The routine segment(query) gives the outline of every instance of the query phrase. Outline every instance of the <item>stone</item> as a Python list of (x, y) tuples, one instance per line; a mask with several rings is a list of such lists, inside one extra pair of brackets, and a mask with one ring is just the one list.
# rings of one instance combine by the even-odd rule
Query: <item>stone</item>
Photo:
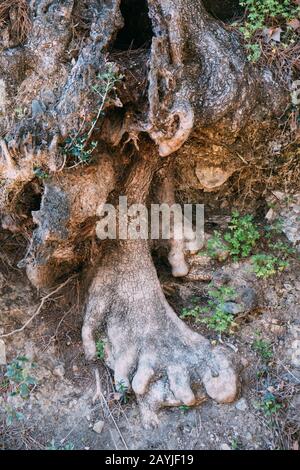
[(52, 90), (48, 89), (50, 90), (42, 90), (41, 93), (41, 97), (44, 104), (49, 105), (54, 103), (56, 98)]
[(243, 312), (244, 312), (244, 310), (243, 306), (234, 302), (228, 302), (225, 302), (223, 308), (226, 313), (233, 315), (237, 315)]
[(6, 347), (4, 342), (1, 338), (0, 340), (0, 365), (6, 365), (7, 361), (6, 360)]
[(104, 426), (104, 421), (100, 420), (96, 422), (93, 427), (93, 431), (97, 433), (97, 434), (101, 434), (102, 431)]
[(245, 287), (238, 292), (238, 295), (237, 302), (243, 306), (243, 312), (247, 313), (251, 311), (255, 308), (257, 307), (257, 296), (256, 292), (253, 288), (249, 287)]
[(53, 375), (62, 379), (64, 377), (65, 373), (65, 369), (63, 365), (61, 364), (59, 365), (57, 365), (53, 370)]
[(246, 411), (248, 409), (248, 405), (246, 400), (244, 399), (246, 398), (241, 398), (235, 405), (236, 409), (238, 409), (240, 411)]
[(228, 444), (224, 443), (223, 442), (220, 446), (220, 450), (232, 450)]
[(276, 216), (276, 212), (271, 208), (267, 213), (265, 217), (268, 222), (271, 222), (275, 220)]
[(292, 196), (288, 205), (283, 206), (279, 214), (282, 222), (282, 230), (288, 239), (297, 249), (300, 253), (300, 220), (299, 216), (300, 208), (300, 193)]
[(208, 166), (198, 164), (196, 170), (196, 175), (200, 183), (204, 190), (208, 192), (213, 191), (223, 185), (233, 173), (235, 170), (231, 169), (226, 170), (220, 167)]
[(228, 301), (224, 303), (224, 309), (227, 314), (237, 315), (241, 313), (248, 313), (257, 307), (257, 296), (255, 290), (249, 287), (245, 287), (237, 290), (237, 298), (232, 301)]
[(285, 193), (281, 191), (275, 191), (277, 190), (273, 191), (272, 190), (273, 195), (279, 200), (283, 200), (286, 196), (286, 194)]
[(31, 105), (32, 115), (33, 118), (39, 117), (43, 115), (44, 114), (44, 110), (42, 104), (37, 100), (33, 100)]

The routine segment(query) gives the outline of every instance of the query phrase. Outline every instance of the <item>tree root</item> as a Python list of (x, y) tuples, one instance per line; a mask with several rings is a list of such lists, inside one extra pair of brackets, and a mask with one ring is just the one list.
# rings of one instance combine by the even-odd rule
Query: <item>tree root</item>
[(177, 316), (165, 300), (146, 242), (126, 242), (122, 245), (119, 241), (116, 251), (106, 256), (101, 265), (90, 289), (82, 335), (86, 358), (93, 361), (96, 357), (96, 349), (94, 334), (99, 327), (105, 332), (107, 339), (105, 361), (114, 372), (116, 390), (133, 389), (137, 397), (145, 426), (154, 426), (159, 423), (158, 410), (165, 406), (195, 405), (203, 401), (205, 393), (219, 403), (228, 403), (234, 401), (238, 392), (238, 379), (228, 351), (220, 347), (212, 349), (208, 340), (188, 328)]

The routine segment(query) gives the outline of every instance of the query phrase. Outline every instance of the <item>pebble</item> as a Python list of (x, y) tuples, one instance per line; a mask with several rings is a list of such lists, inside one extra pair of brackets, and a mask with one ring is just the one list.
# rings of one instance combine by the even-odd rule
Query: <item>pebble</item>
[(95, 423), (93, 427), (93, 431), (97, 433), (97, 434), (101, 434), (102, 431), (104, 426), (104, 421), (102, 421), (100, 420)]
[(41, 103), (37, 100), (33, 100), (31, 105), (32, 113), (32, 117), (34, 118), (42, 116), (44, 112), (44, 110)]
[(220, 450), (231, 450), (230, 446), (228, 444), (224, 443), (223, 442), (220, 446)]
[(63, 365), (60, 365), (56, 366), (53, 370), (53, 375), (62, 379), (64, 377), (65, 373), (65, 369)]
[(241, 398), (235, 405), (236, 409), (238, 409), (240, 411), (246, 411), (248, 409), (248, 405), (246, 400), (243, 398)]
[(243, 312), (244, 310), (244, 308), (240, 305), (234, 302), (225, 302), (223, 307), (225, 312), (232, 315), (238, 315), (238, 314)]

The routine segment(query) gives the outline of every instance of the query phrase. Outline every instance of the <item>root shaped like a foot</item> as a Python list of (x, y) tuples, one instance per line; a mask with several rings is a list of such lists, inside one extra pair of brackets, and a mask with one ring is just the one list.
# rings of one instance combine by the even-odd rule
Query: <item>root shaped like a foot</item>
[(106, 350), (106, 362), (114, 371), (115, 385), (118, 390), (133, 390), (139, 401), (144, 423), (148, 425), (158, 424), (158, 410), (163, 406), (195, 405), (203, 401), (205, 394), (220, 403), (228, 403), (234, 401), (238, 392), (238, 378), (228, 352), (220, 347), (213, 349), (208, 340), (188, 328), (177, 316), (167, 302), (160, 286), (158, 278), (146, 245), (142, 243), (131, 244), (127, 242), (104, 260), (98, 271), (90, 290), (85, 319), (82, 332), (84, 347), (87, 359), (94, 360), (96, 355), (95, 332), (100, 327), (107, 337)]

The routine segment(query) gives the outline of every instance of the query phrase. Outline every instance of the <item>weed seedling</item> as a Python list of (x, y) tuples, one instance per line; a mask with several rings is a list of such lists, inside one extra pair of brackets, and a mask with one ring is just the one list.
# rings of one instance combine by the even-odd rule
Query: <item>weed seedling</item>
[(54, 439), (53, 438), (49, 445), (47, 445), (46, 450), (53, 450), (55, 451), (60, 450), (58, 451), (65, 450), (74, 450), (75, 446), (72, 442), (67, 442), (63, 445), (56, 444)]
[(263, 411), (266, 416), (271, 416), (278, 413), (279, 410), (282, 409), (282, 404), (278, 402), (276, 398), (272, 393), (268, 392), (266, 392), (260, 404), (259, 402), (259, 408)]
[(33, 172), (36, 177), (43, 180), (49, 178), (49, 174), (42, 169), (43, 168), (38, 167), (34, 167)]
[(270, 342), (261, 338), (261, 334), (257, 333), (257, 338), (253, 341), (252, 345), (252, 349), (256, 352), (257, 352), (261, 359), (265, 362), (266, 362), (270, 361), (273, 357), (273, 353), (272, 346)]
[(27, 365), (29, 365), (29, 368), (33, 366), (30, 364), (28, 358), (24, 356), (19, 356), (13, 361), (7, 365), (7, 370), (5, 374), (9, 382), (9, 386), (11, 391), (10, 394), (12, 396), (20, 395), (24, 399), (29, 399), (30, 391), (33, 386), (37, 384), (37, 380), (29, 374)]
[(183, 413), (187, 413), (190, 409), (190, 406), (186, 405), (181, 405), (180, 407), (179, 405), (179, 410), (183, 412)]
[(214, 233), (212, 237), (208, 240), (207, 245), (207, 254), (212, 257), (214, 258), (218, 257), (220, 253), (224, 252), (228, 249), (226, 245), (224, 243), (222, 239), (221, 235), (218, 231), (214, 231)]
[(230, 255), (237, 259), (240, 257), (248, 257), (252, 250), (261, 236), (258, 230), (253, 221), (253, 216), (248, 214), (244, 216), (240, 216), (239, 212), (235, 211), (232, 214), (231, 220), (229, 226), (229, 232), (225, 233), (224, 238), (227, 243), (228, 242)]
[[(234, 300), (236, 297), (236, 293), (233, 288), (224, 286), (220, 287), (215, 287), (212, 283), (208, 292), (210, 299), (206, 308), (198, 306), (191, 308), (184, 308), (180, 317), (184, 319), (188, 317), (194, 318), (196, 322), (205, 324), (207, 327), (220, 334), (226, 332), (231, 332), (235, 325), (234, 320), (234, 316), (226, 312), (226, 302)], [(206, 317), (202, 317), (203, 313), (207, 315)]]
[(120, 400), (120, 401), (122, 404), (126, 404), (128, 401), (128, 388), (124, 382), (123, 380), (116, 384), (116, 388), (117, 392), (121, 395)]
[(110, 95), (116, 91), (116, 86), (123, 78), (123, 76), (117, 73), (112, 64), (108, 64), (107, 69), (104, 73), (97, 75), (97, 83), (91, 88), (96, 98), (97, 107), (95, 111), (95, 117), (92, 121), (88, 131), (84, 134), (80, 136), (80, 132), (74, 132), (64, 143), (62, 147), (62, 152), (65, 157), (69, 155), (75, 160), (75, 164), (69, 168), (72, 168), (83, 163), (90, 163), (93, 154), (98, 145), (96, 141), (91, 141), (92, 135), (101, 116), (104, 117), (104, 109), (109, 99)]
[(199, 306), (195, 306), (197, 307), (189, 308), (183, 308), (180, 317), (182, 319), (188, 318), (192, 318), (196, 320), (198, 320), (200, 316), (203, 312), (203, 308)]
[(5, 401), (6, 417), (6, 422), (7, 426), (10, 426), (14, 420), (20, 421), (24, 419), (24, 415), (7, 402), (7, 392), (11, 397), (18, 396), (25, 400), (28, 399), (33, 387), (37, 384), (37, 380), (29, 374), (29, 370), (35, 365), (29, 362), (26, 356), (19, 356), (6, 366), (5, 378), (1, 385), (1, 388), (6, 391)]
[(105, 354), (105, 342), (102, 340), (98, 340), (96, 343), (96, 354), (98, 359), (103, 360), (104, 360)]
[(252, 269), (258, 278), (268, 278), (278, 273), (283, 271), (288, 268), (289, 264), (287, 261), (278, 258), (272, 255), (262, 254), (258, 254), (251, 257)]
[(300, 10), (299, 5), (296, 1), (292, 2), (289, 0), (240, 0), (240, 5), (246, 9), (246, 19), (244, 26), (240, 27), (240, 31), (243, 33), (247, 48), (249, 52), (248, 59), (253, 62), (257, 62), (261, 55), (260, 37), (257, 36), (264, 31), (265, 31), (270, 33), (270, 41), (272, 41), (272, 32), (276, 29), (274, 26), (278, 26), (280, 31), (279, 38), (274, 39), (274, 44), (282, 43), (287, 46), (289, 41), (294, 41), (296, 37), (295, 34), (291, 34), (290, 28), (287, 26), (289, 21), (293, 19), (298, 18)]

